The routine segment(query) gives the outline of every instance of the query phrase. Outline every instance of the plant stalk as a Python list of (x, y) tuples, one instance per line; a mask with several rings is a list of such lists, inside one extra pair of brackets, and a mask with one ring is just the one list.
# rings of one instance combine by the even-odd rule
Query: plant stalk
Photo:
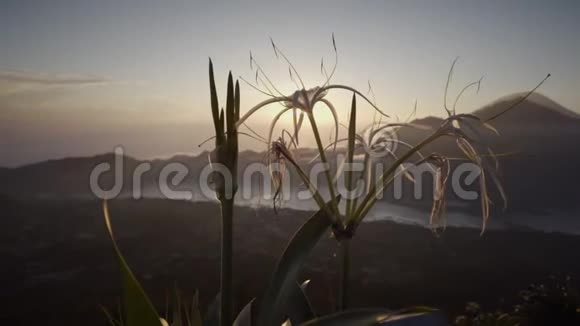
[(339, 291), (338, 307), (338, 311), (343, 311), (347, 309), (349, 304), (349, 287), (351, 263), (350, 242), (351, 240), (347, 238), (340, 241), (339, 245), (340, 257), (340, 271), (339, 280), (340, 284)]
[(221, 213), (222, 217), (221, 230), (221, 258), (220, 291), (221, 295), (220, 324), (222, 326), (232, 326), (232, 304), (233, 298), (232, 285), (233, 273), (232, 269), (233, 247), (233, 213), (234, 199), (221, 199)]
[(312, 113), (311, 112), (307, 113), (307, 114), (310, 121), (315, 138), (322, 162), (326, 165), (325, 170), (325, 175), (327, 180), (330, 196), (332, 200), (332, 208), (337, 219), (339, 218), (340, 214), (337, 203), (333, 200), (336, 196), (334, 187), (333, 183), (333, 179), (330, 172), (330, 166), (326, 157), (325, 151), (321, 139), (317, 126), (316, 122)]

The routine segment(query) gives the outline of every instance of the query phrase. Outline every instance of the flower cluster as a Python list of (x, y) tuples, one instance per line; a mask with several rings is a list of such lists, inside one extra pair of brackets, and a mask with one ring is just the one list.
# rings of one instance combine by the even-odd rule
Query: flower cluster
[[(430, 222), (436, 229), (445, 223), (447, 178), (450, 173), (452, 159), (444, 153), (422, 154), (428, 145), (439, 138), (451, 137), (465, 157), (461, 159), (470, 161), (480, 169), (479, 178), (483, 232), (490, 214), (490, 204), (489, 185), (495, 186), (506, 207), (507, 197), (497, 175), (499, 165), (495, 154), (484, 142), (483, 132), (499, 133), (489, 122), (515, 107), (518, 103), (503, 110), (495, 116), (485, 120), (471, 114), (457, 113), (457, 105), (464, 94), (471, 89), (479, 91), (482, 79), (468, 84), (458, 93), (452, 105), (448, 105), (448, 91), (457, 59), (453, 62), (447, 78), (443, 107), (447, 115), (439, 127), (432, 130), (430, 135), (417, 144), (410, 144), (398, 138), (398, 132), (403, 128), (431, 129), (409, 121), (416, 109), (407, 121), (382, 121), (391, 118), (363, 93), (350, 86), (329, 82), (336, 71), (338, 59), (334, 35), (332, 41), (335, 54), (335, 65), (329, 75), (321, 60), (321, 70), (326, 80), (319, 86), (307, 88), (294, 66), (281, 50), (271, 41), (275, 55), (289, 65), (288, 71), (297, 88), (291, 95), (282, 94), (250, 53), (250, 65), (255, 72), (255, 85), (243, 79), (248, 85), (269, 97), (251, 108), (236, 122), (236, 128), (240, 130), (252, 115), (264, 108), (277, 103), (283, 107), (271, 120), (267, 136), (264, 140), (268, 147), (269, 157), (268, 165), (278, 167), (269, 171), (276, 190), (275, 207), (280, 204), (281, 196), (279, 196), (286, 171), (286, 163), (290, 162), (311, 191), (320, 207), (325, 207), (326, 201), (292, 155), (289, 147), (297, 148), (305, 116), (308, 120), (317, 145), (318, 153), (310, 162), (319, 161), (326, 165), (325, 171), (330, 198), (337, 198), (337, 181), (340, 176), (346, 175), (348, 191), (360, 180), (354, 180), (352, 172), (344, 170), (344, 166), (356, 159), (362, 160), (365, 170), (359, 175), (365, 185), (362, 200), (347, 198), (346, 209), (341, 211), (337, 203), (331, 203), (332, 211), (336, 224), (335, 235), (344, 232), (351, 235), (372, 208), (384, 190), (391, 184), (397, 175), (404, 174), (409, 180), (415, 181), (404, 167), (405, 163), (418, 156), (416, 163), (427, 164), (435, 173), (435, 187)], [(326, 96), (334, 89), (342, 89), (353, 93), (353, 103), (351, 108), (349, 125), (340, 124), (335, 106)], [(332, 114), (334, 122), (334, 138), (329, 144), (323, 145), (314, 112), (315, 106), (320, 103), (327, 107)], [(375, 120), (371, 126), (357, 133), (356, 118), (356, 97), (361, 98), (375, 110)], [(336, 149), (339, 143), (346, 143), (347, 156), (331, 173), (326, 151)], [(293, 132), (283, 131), (282, 136), (274, 141), (274, 134), (279, 121), (285, 113), (292, 113)], [(376, 171), (372, 163), (390, 157), (390, 165), (386, 170)], [(348, 130), (348, 137), (339, 138), (339, 124)], [(544, 79), (528, 96), (546, 80)], [(283, 136), (290, 138), (290, 144)]]

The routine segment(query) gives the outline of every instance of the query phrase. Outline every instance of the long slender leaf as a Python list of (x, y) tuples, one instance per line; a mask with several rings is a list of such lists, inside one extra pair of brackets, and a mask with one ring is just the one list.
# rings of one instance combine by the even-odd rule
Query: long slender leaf
[[(348, 132), (348, 146), (347, 163), (352, 165), (354, 154), (355, 149), (356, 127), (356, 94), (353, 94), (350, 117)], [(346, 185), (347, 191), (352, 191), (352, 185), (353, 173), (352, 168), (347, 172), (346, 179)], [(352, 199), (350, 197), (346, 199), (346, 217), (347, 221), (350, 218), (352, 210)]]
[(240, 312), (234, 321), (232, 326), (252, 326), (252, 307), (254, 306), (255, 300), (256, 299), (252, 299)]
[(202, 326), (202, 320), (200, 311), (199, 306), (199, 292), (196, 291), (193, 297), (189, 310), (188, 317), (189, 315), (188, 321), (188, 325), (191, 326)]
[(286, 307), (286, 315), (293, 325), (299, 325), (299, 324), (312, 319), (316, 317), (315, 316), (312, 307), (305, 293), (305, 288), (308, 280), (301, 285), (297, 284), (292, 289)]
[(226, 131), (229, 138), (235, 131), (235, 116), (236, 114), (235, 109), (234, 86), (231, 71), (228, 76), (227, 87), (226, 110)]
[(123, 300), (125, 312), (125, 321), (124, 325), (129, 326), (158, 326), (162, 325), (158, 314), (153, 305), (134, 275), (118, 247), (113, 234), (108, 207), (108, 203), (105, 199), (103, 203), (103, 209), (107, 230), (112, 241), (117, 258), (120, 265), (123, 281)]
[(174, 290), (173, 298), (174, 296), (173, 302), (172, 313), (171, 326), (184, 326), (183, 318), (182, 307), (181, 295), (177, 287)]
[(400, 314), (394, 313), (386, 309), (362, 309), (358, 310), (351, 310), (314, 319), (305, 323), (301, 324), (301, 326), (365, 326), (383, 325), (392, 326), (445, 326), (449, 325), (446, 319), (440, 314), (436, 312), (413, 312)]
[[(210, 58), (209, 63), (209, 69), (210, 89), (211, 105), (212, 115), (214, 123), (216, 135), (223, 134), (223, 130), (220, 130), (219, 125), (220, 127), (219, 108), (219, 104), (217, 96), (217, 92), (215, 84), (213, 64)], [(217, 139), (218, 141), (221, 139)]]
[[(323, 235), (327, 232), (332, 223), (332, 218), (328, 215), (328, 211), (327, 207), (323, 207), (308, 220), (297, 232), (290, 241), (279, 261), (270, 283), (262, 298), (259, 313), (257, 319), (257, 326), (269, 326), (282, 323), (283, 309), (287, 302), (292, 290), (296, 285), (296, 279), (299, 272), (310, 252)], [(326, 206), (331, 205), (333, 201), (340, 202), (340, 195), (326, 204)]]
[(111, 326), (122, 326), (122, 322), (114, 318), (111, 313), (107, 308), (103, 307), (101, 307), (101, 309), (105, 315), (106, 318), (108, 322)]
[(235, 99), (235, 121), (237, 122), (240, 118), (240, 89), (239, 82), (240, 81), (236, 80), (235, 87), (235, 95), (234, 93)]
[(203, 325), (206, 326), (218, 326), (219, 324), (220, 319), (219, 314), (220, 316), (221, 298), (221, 293), (218, 293), (207, 309), (206, 313), (204, 317)]

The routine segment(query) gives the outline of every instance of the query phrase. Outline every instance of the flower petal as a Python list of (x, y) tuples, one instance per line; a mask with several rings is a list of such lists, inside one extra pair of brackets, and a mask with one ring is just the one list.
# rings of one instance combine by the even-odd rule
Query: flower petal
[(289, 99), (286, 97), (275, 97), (263, 101), (258, 104), (252, 108), (238, 120), (235, 126), (237, 128), (239, 128), (249, 117), (260, 109), (270, 104), (288, 101)]
[(334, 84), (332, 85), (328, 85), (320, 88), (315, 95), (314, 98), (317, 98), (320, 93), (327, 91), (331, 89), (343, 89), (348, 90), (355, 93), (359, 96), (361, 97), (367, 102), (376, 110), (382, 115), (386, 117), (390, 117), (389, 116), (381, 110), (371, 101), (363, 94), (355, 89), (351, 87), (343, 85)]

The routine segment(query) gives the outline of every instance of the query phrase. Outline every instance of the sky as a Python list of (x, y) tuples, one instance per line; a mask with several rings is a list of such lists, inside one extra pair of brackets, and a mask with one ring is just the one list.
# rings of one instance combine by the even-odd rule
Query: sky
[[(406, 117), (417, 100), (417, 116), (443, 115), (443, 94), (448, 71), (454, 58), (459, 57), (450, 91), (450, 97), (468, 83), (484, 77), (480, 92), (467, 94), (460, 104), (460, 111), (469, 112), (506, 95), (531, 89), (549, 72), (553, 77), (540, 89), (542, 93), (568, 108), (580, 113), (580, 1), (574, 1), (289, 1), (281, 3), (263, 2), (123, 1), (1, 1), (0, 7), (0, 166), (12, 167), (44, 160), (111, 152), (116, 145), (122, 145), (128, 154), (144, 159), (169, 156), (175, 153), (200, 153), (199, 143), (213, 134), (209, 106), (208, 57), (214, 61), (219, 93), (224, 94), (227, 72), (254, 81), (254, 74), (249, 63), (250, 51), (279, 90), (288, 95), (297, 90), (288, 73), (288, 65), (273, 53), (270, 36), (298, 70), (308, 88), (325, 83), (320, 68), (321, 57), (330, 70), (334, 61), (332, 38), (334, 32), (338, 56), (338, 68), (332, 82), (348, 85), (367, 93), (370, 81), (378, 106), (393, 116)], [(341, 121), (346, 121), (351, 93), (337, 90), (328, 95), (337, 108)], [(249, 124), (262, 133), (281, 106), (272, 106), (250, 120)], [(242, 83), (242, 112), (267, 97)], [(325, 132), (331, 133), (331, 117), (326, 109), (316, 113)], [(361, 105), (361, 119), (370, 121), (374, 112), (370, 106)], [(244, 141), (244, 148), (257, 149), (266, 146), (252, 141)]]

